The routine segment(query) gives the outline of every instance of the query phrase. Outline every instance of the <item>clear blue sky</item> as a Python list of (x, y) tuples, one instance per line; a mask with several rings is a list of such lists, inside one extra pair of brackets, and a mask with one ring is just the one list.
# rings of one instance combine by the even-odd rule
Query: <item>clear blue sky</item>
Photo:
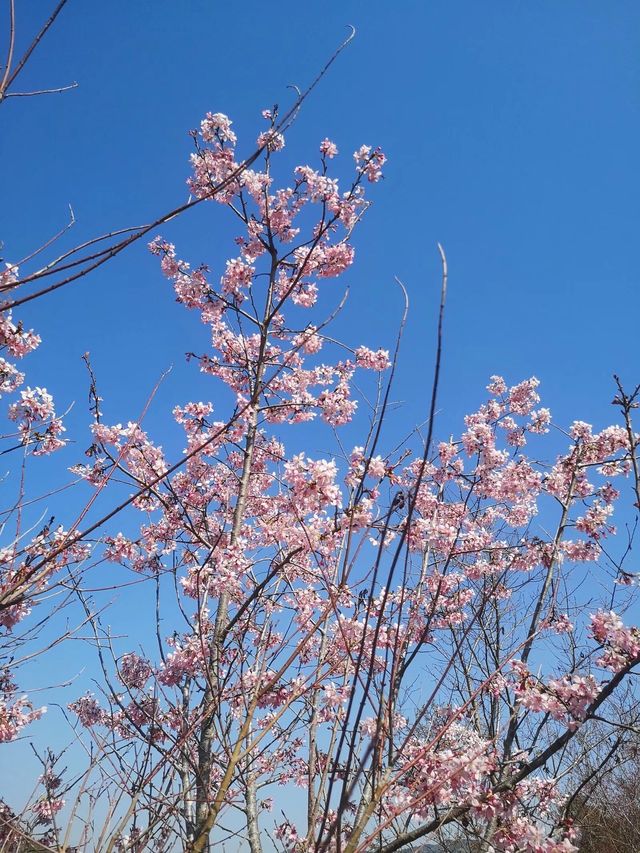
[[(489, 374), (502, 373), (513, 382), (534, 374), (541, 378), (543, 398), (560, 424), (579, 418), (601, 425), (613, 418), (611, 373), (618, 372), (630, 383), (640, 381), (638, 322), (640, 303), (640, 4), (634, 1), (571, 0), (432, 2), (324, 2), (232, 3), (111, 0), (107, 3), (71, 0), (21, 78), (18, 90), (79, 82), (79, 88), (64, 95), (7, 101), (0, 109), (0, 235), (8, 261), (25, 255), (63, 225), (70, 202), (79, 221), (65, 246), (109, 230), (148, 221), (186, 199), (188, 132), (208, 110), (226, 112), (234, 119), (242, 152), (249, 152), (261, 127), (260, 109), (292, 100), (287, 84), (307, 85), (353, 23), (358, 35), (311, 98), (289, 136), (282, 169), (313, 160), (322, 137), (335, 139), (350, 169), (351, 152), (362, 143), (381, 145), (389, 157), (385, 181), (374, 189), (375, 205), (356, 235), (357, 262), (343, 279), (353, 294), (337, 329), (357, 344), (391, 346), (402, 307), (393, 276), (405, 281), (412, 303), (396, 397), (406, 402), (395, 423), (407, 431), (426, 414), (440, 273), (435, 241), (444, 243), (451, 267), (441, 408), (442, 433), (457, 430), (462, 415), (481, 401)], [(135, 419), (162, 370), (174, 364), (148, 423), (152, 434), (165, 444), (170, 409), (178, 400), (215, 398), (216, 391), (183, 362), (185, 350), (205, 349), (207, 336), (196, 317), (176, 306), (155, 261), (140, 243), (92, 277), (21, 310), (21, 315), (45, 340), (26, 364), (30, 381), (50, 387), (62, 408), (76, 400), (69, 433), (79, 441), (68, 462), (77, 461), (86, 445), (86, 381), (80, 355), (90, 349), (109, 421)], [(162, 229), (186, 259), (220, 269), (234, 253), (233, 229), (219, 206), (209, 205)], [(18, 37), (25, 44), (54, 3), (17, 0)]]

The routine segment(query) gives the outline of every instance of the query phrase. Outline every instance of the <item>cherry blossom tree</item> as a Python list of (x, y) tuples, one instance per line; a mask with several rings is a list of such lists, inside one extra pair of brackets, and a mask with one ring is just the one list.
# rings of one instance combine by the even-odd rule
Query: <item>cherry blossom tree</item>
[[(346, 182), (338, 145), (328, 139), (281, 183), (278, 155), (305, 93), (285, 116), (266, 109), (252, 156), (240, 159), (232, 121), (222, 113), (208, 113), (192, 136), (190, 202), (147, 226), (98, 238), (24, 277), (9, 263), (0, 284), (7, 294), (34, 282), (39, 290), (8, 298), (2, 314), (3, 390), (13, 395), (7, 414), (16, 432), (6, 437), (26, 463), (62, 448), (65, 428), (47, 391), (24, 383), (16, 362), (40, 342), (8, 312), (79, 278), (152, 231), (150, 248), (181, 306), (195, 314), (208, 330), (210, 347), (188, 358), (211, 382), (211, 400), (178, 400), (172, 414), (184, 435), (182, 456), (172, 461), (138, 419), (122, 424), (105, 420), (98, 382), (90, 371), (91, 423), (87, 450), (71, 469), (86, 492), (85, 510), (66, 527), (44, 522), (35, 532), (22, 530), (23, 490), (6, 513), (0, 579), (0, 623), (11, 642), (38, 639), (35, 607), (60, 582), (97, 652), (96, 690), (71, 697), (64, 712), (86, 754), (85, 766), (64, 768), (64, 755), (46, 751), (34, 799), (21, 815), (2, 807), (0, 840), (8, 850), (205, 851), (229, 842), (243, 849), (358, 853), (407, 849), (417, 841), (467, 836), (482, 850), (564, 853), (577, 849), (578, 835), (567, 807), (577, 753), (640, 664), (640, 632), (627, 617), (634, 600), (636, 574), (627, 564), (640, 501), (639, 438), (632, 423), (640, 389), (627, 393), (618, 381), (615, 424), (598, 430), (579, 420), (563, 429), (542, 404), (535, 377), (512, 384), (491, 376), (485, 401), (449, 439), (439, 440), (436, 418), (448, 273), (444, 249), (435, 368), (425, 430), (413, 429), (400, 445), (385, 430), (403, 325), (392, 353), (367, 340), (337, 341), (330, 326), (345, 300), (334, 282), (354, 264), (353, 235), (385, 170), (385, 153), (367, 144), (354, 152)], [(229, 259), (183, 259), (180, 248), (154, 232), (180, 212), (214, 201), (239, 227)], [(140, 647), (126, 643), (127, 613), (102, 618), (100, 593), (87, 584), (90, 565), (114, 564), (147, 589), (157, 628)], [(0, 684), (0, 741), (13, 740), (43, 713), (18, 691), (9, 666)], [(111, 511), (82, 526), (98, 494), (113, 501)], [(344, 426), (358, 429), (358, 445), (344, 447)], [(629, 537), (616, 536), (615, 514), (628, 525)]]
[[(586, 572), (600, 572), (623, 611), (635, 577), (609, 554), (620, 477), (637, 502), (637, 436), (630, 421), (636, 395), (617, 394), (621, 423), (597, 432), (579, 420), (562, 434), (541, 404), (535, 378), (511, 386), (492, 376), (486, 403), (467, 417), (459, 438), (435, 443), (436, 375), (426, 438), (411, 435), (404, 447), (385, 453), (383, 426), (396, 357), (361, 342), (339, 346), (328, 332), (329, 317), (307, 321), (321, 290), (353, 263), (352, 233), (367, 208), (365, 187), (379, 181), (386, 158), (379, 149), (364, 146), (355, 153), (355, 177), (343, 190), (329, 172), (339, 151), (331, 140), (321, 142), (317, 167), (300, 166), (285, 189), (275, 189), (274, 167), (284, 142), (274, 113), (267, 110), (262, 170), (247, 169), (216, 198), (239, 222), (238, 253), (217, 273), (181, 260), (177, 248), (159, 236), (150, 245), (182, 306), (198, 313), (211, 332), (212, 350), (190, 356), (200, 369), (232, 391), (232, 414), (215, 421), (211, 402), (182, 402), (173, 413), (186, 434), (183, 461), (170, 466), (161, 449), (136, 423), (107, 425), (96, 410), (89, 461), (74, 469), (97, 489), (115, 469), (132, 484), (134, 507), (146, 517), (135, 537), (121, 532), (104, 538), (105, 557), (151, 579), (160, 613), (177, 612), (174, 631), (158, 630), (154, 648), (120, 653), (83, 596), (99, 648), (104, 680), (102, 695), (84, 695), (70, 704), (80, 726), (113, 764), (124, 761), (137, 791), (109, 837), (124, 849), (159, 849), (174, 843), (199, 852), (239, 832), (253, 852), (269, 843), (285, 850), (393, 851), (458, 825), (494, 850), (570, 851), (577, 835), (563, 813), (569, 747), (640, 661), (640, 634), (607, 605), (581, 601), (580, 585)], [(226, 115), (208, 114), (193, 141), (191, 192), (201, 198), (236, 171), (234, 130)], [(282, 435), (318, 419), (337, 435), (332, 458), (287, 452)], [(359, 413), (351, 388), (358, 373), (369, 372), (375, 390), (361, 446), (342, 450), (338, 431)], [(566, 446), (553, 460), (537, 454), (536, 447), (561, 433)], [(278, 792), (289, 787), (305, 789), (305, 806), (289, 809)], [(443, 307), (447, 266), (443, 253)]]

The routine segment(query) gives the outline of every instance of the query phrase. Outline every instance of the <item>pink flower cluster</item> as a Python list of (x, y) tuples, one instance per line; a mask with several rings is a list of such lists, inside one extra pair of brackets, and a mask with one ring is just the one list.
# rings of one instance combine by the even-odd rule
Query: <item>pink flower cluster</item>
[(390, 367), (389, 352), (386, 350), (380, 349), (375, 352), (363, 346), (356, 349), (356, 364), (360, 367), (377, 371), (382, 371)]
[(143, 689), (148, 681), (152, 674), (152, 668), (148, 661), (133, 653), (128, 653), (121, 658), (119, 664), (119, 675), (120, 679), (124, 685), (130, 688)]
[(380, 148), (372, 149), (370, 146), (364, 145), (354, 153), (354, 157), (358, 170), (365, 174), (369, 182), (376, 182), (380, 180), (382, 176), (382, 168), (386, 161), (386, 157)]
[[(0, 349), (6, 349), (14, 358), (22, 358), (37, 348), (41, 342), (41, 338), (31, 330), (25, 330), (21, 323), (15, 324), (12, 321), (11, 311), (0, 313)], [(17, 268), (13, 267), (14, 272), (17, 279)]]
[(7, 669), (0, 673), (0, 744), (15, 740), (19, 735), (24, 727), (40, 718), (46, 711), (46, 706), (35, 710), (26, 695), (17, 696), (17, 690), (12, 677)]
[[(56, 417), (52, 398), (45, 389), (37, 387), (21, 391), (20, 400), (9, 407), (8, 415), (10, 419), (17, 422), (22, 444), (31, 446), (33, 455), (47, 455), (64, 446), (66, 442), (60, 438), (65, 429), (60, 418)], [(0, 353), (5, 350), (12, 358), (21, 359), (38, 347), (42, 339), (32, 330), (25, 330), (21, 322), (13, 323), (11, 311), (0, 311)], [(15, 393), (24, 381), (25, 375), (9, 360), (0, 355), (0, 395)], [(0, 291), (6, 292), (18, 283), (18, 267), (7, 263), (0, 275)]]
[(37, 823), (46, 825), (53, 822), (56, 814), (64, 808), (66, 801), (62, 798), (49, 798), (37, 800), (32, 809), (37, 818)]
[(60, 418), (56, 417), (54, 405), (52, 396), (43, 388), (37, 387), (33, 389), (29, 387), (20, 392), (20, 399), (9, 407), (8, 415), (10, 419), (18, 423), (18, 428), (24, 445), (34, 445), (33, 455), (46, 455), (64, 446), (66, 442), (59, 437), (66, 431)]
[(604, 647), (604, 652), (597, 662), (599, 666), (617, 672), (640, 658), (640, 629), (636, 627), (626, 627), (619, 616), (612, 611), (599, 611), (591, 617), (591, 633), (595, 640)]
[(584, 718), (589, 707), (599, 694), (601, 687), (592, 676), (582, 676), (571, 674), (555, 679), (549, 679), (546, 684), (534, 678), (526, 667), (520, 661), (514, 661), (512, 667), (519, 680), (515, 687), (515, 693), (521, 705), (531, 711), (548, 713), (555, 719), (573, 728), (577, 723)]
[(320, 460), (315, 461), (305, 457), (304, 454), (298, 454), (285, 464), (285, 479), (291, 489), (292, 497), (299, 512), (315, 511), (327, 505), (338, 507), (341, 503), (341, 492), (336, 483), (337, 467), (334, 461)]
[(199, 635), (188, 636), (184, 641), (173, 639), (169, 642), (175, 649), (167, 658), (157, 674), (158, 681), (165, 686), (174, 686), (182, 682), (185, 676), (193, 676), (200, 673), (203, 667), (203, 644)]
[(338, 155), (338, 149), (335, 143), (326, 138), (325, 138), (320, 145), (320, 151), (323, 156), (331, 159)]
[(295, 850), (296, 847), (299, 840), (299, 835), (294, 825), (286, 819), (285, 821), (277, 825), (274, 830), (274, 837), (284, 845), (285, 850)]
[(88, 693), (68, 705), (69, 710), (75, 713), (83, 726), (89, 728), (104, 722), (106, 718), (106, 713), (101, 707), (93, 694)]
[(242, 302), (245, 296), (244, 291), (248, 289), (251, 285), (255, 269), (251, 266), (243, 262), (241, 258), (226, 261), (226, 273), (221, 277), (222, 293), (232, 297), (238, 301), (238, 303)]

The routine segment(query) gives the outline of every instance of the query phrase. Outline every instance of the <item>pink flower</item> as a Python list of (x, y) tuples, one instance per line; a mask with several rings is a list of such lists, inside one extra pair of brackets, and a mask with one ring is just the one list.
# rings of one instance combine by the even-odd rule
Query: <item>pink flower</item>
[(243, 289), (250, 288), (255, 271), (254, 267), (246, 264), (239, 258), (227, 261), (225, 274), (221, 277), (222, 292), (226, 294), (234, 297), (241, 302), (245, 296)]
[(236, 144), (237, 140), (236, 134), (231, 129), (232, 122), (224, 113), (217, 113), (213, 114), (209, 112), (201, 123), (201, 134), (203, 139), (207, 142), (218, 142), (222, 143), (229, 142), (232, 146)]
[(81, 697), (68, 705), (69, 710), (73, 711), (77, 715), (80, 722), (83, 726), (89, 728), (104, 721), (106, 715), (92, 693), (87, 693), (85, 696)]
[(23, 373), (19, 372), (15, 366), (3, 358), (0, 358), (0, 394), (6, 394), (13, 393), (23, 382), (25, 377)]
[(382, 168), (386, 161), (386, 157), (380, 148), (373, 149), (369, 146), (364, 145), (354, 153), (354, 157), (358, 171), (366, 176), (369, 182), (376, 182), (380, 180), (382, 176)]
[(285, 140), (283, 135), (274, 131), (265, 131), (258, 136), (257, 143), (258, 147), (266, 147), (269, 152), (276, 152), (282, 150), (285, 146)]
[(118, 533), (115, 537), (108, 537), (104, 540), (107, 547), (105, 551), (105, 559), (118, 563), (123, 563), (127, 560), (132, 560), (138, 556), (139, 551), (135, 543), (124, 537), (122, 533)]
[(574, 421), (570, 429), (571, 436), (576, 440), (589, 441), (592, 437), (592, 426), (586, 422), (580, 421)]
[(14, 325), (11, 319), (11, 311), (0, 313), (0, 347), (5, 347), (11, 355), (17, 358), (21, 358), (38, 347), (42, 339), (31, 330), (23, 330), (21, 326)]
[(15, 421), (22, 421), (28, 424), (38, 421), (43, 421), (55, 415), (53, 399), (46, 389), (38, 387), (34, 389), (27, 387), (28, 388), (20, 393), (20, 400), (9, 407), (9, 417)]
[(134, 653), (125, 654), (120, 660), (119, 669), (119, 675), (121, 680), (124, 685), (130, 688), (143, 689), (152, 673), (152, 669), (149, 663)]
[(531, 420), (528, 428), (531, 433), (543, 434), (548, 432), (548, 426), (551, 420), (551, 413), (549, 409), (545, 408), (541, 408), (537, 410), (531, 411), (530, 416)]
[(293, 345), (296, 347), (301, 347), (304, 352), (308, 354), (315, 354), (321, 350), (323, 343), (322, 337), (318, 334), (315, 326), (309, 325), (304, 332), (296, 336), (293, 340)]
[(14, 699), (16, 690), (9, 674), (5, 670), (4, 674), (0, 673), (0, 744), (15, 740), (25, 726), (39, 719), (46, 711), (46, 706), (35, 710), (25, 694)]
[(591, 632), (594, 639), (604, 646), (604, 655), (597, 661), (598, 665), (616, 672), (620, 670), (640, 655), (640, 629), (635, 627), (629, 628), (624, 626), (620, 617), (613, 611), (599, 611), (591, 617)]
[(540, 385), (538, 378), (533, 377), (510, 388), (508, 394), (509, 407), (511, 412), (520, 415), (527, 415), (531, 413), (534, 407), (540, 400), (540, 398), (535, 389)]
[(377, 371), (381, 371), (390, 367), (389, 353), (387, 350), (381, 349), (374, 352), (366, 347), (362, 346), (356, 350), (356, 364), (360, 367)]
[(493, 395), (496, 396), (501, 396), (505, 394), (507, 390), (507, 386), (505, 381), (503, 377), (497, 375), (493, 375), (489, 384), (486, 389)]
[(34, 388), (28, 387), (20, 393), (20, 399), (9, 407), (8, 416), (11, 420), (18, 422), (18, 428), (24, 445), (33, 445), (33, 456), (46, 455), (64, 446), (66, 442), (59, 437), (65, 432), (65, 428), (60, 418), (56, 417), (53, 399), (46, 389), (38, 387)]
[(338, 150), (337, 146), (333, 142), (326, 138), (320, 143), (320, 151), (323, 156), (331, 159), (338, 155)]
[(5, 269), (0, 272), (0, 288), (3, 292), (9, 290), (18, 280), (19, 274), (19, 270), (18, 266), (7, 262), (5, 262)]
[(349, 685), (336, 686), (334, 682), (330, 682), (323, 687), (324, 695), (323, 700), (327, 705), (334, 706), (343, 705), (348, 701), (351, 691), (351, 686)]
[(283, 842), (286, 849), (291, 850), (295, 847), (299, 839), (297, 831), (293, 825), (288, 820), (276, 826), (274, 833), (275, 838)]
[(314, 274), (321, 278), (335, 277), (341, 274), (353, 263), (355, 252), (352, 246), (345, 241), (332, 245), (326, 245), (318, 244), (311, 252), (305, 248), (296, 249), (294, 255), (301, 271), (306, 276)]
[(32, 811), (36, 814), (38, 824), (48, 824), (53, 822), (55, 815), (65, 806), (65, 800), (60, 798), (55, 799), (44, 799), (40, 800), (32, 807)]
[(337, 469), (334, 461), (304, 459), (304, 454), (300, 454), (285, 463), (285, 478), (291, 488), (293, 497), (302, 511), (309, 511), (327, 504), (337, 506), (341, 504), (341, 495), (340, 490), (336, 483)]
[(576, 529), (586, 534), (591, 538), (597, 540), (614, 531), (608, 523), (609, 518), (613, 512), (613, 505), (596, 500), (583, 516), (576, 519), (575, 524)]

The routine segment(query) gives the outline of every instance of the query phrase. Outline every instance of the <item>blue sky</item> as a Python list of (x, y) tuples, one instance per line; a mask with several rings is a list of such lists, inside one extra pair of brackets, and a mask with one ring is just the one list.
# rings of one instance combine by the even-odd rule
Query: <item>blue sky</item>
[[(321, 138), (333, 138), (344, 156), (339, 172), (350, 174), (351, 152), (364, 143), (382, 146), (389, 158), (385, 180), (370, 193), (375, 203), (356, 235), (356, 264), (340, 281), (351, 288), (350, 302), (335, 328), (356, 345), (391, 346), (402, 308), (394, 277), (403, 279), (412, 305), (395, 397), (405, 402), (394, 417), (394, 429), (406, 433), (426, 415), (440, 274), (436, 241), (444, 243), (451, 268), (439, 434), (458, 429), (462, 415), (481, 402), (489, 375), (502, 372), (512, 383), (534, 374), (542, 380), (543, 400), (560, 424), (579, 418), (603, 426), (613, 418), (611, 373), (618, 372), (629, 384), (639, 381), (640, 226), (640, 4), (583, 0), (520, 2), (297, 2), (222, 4), (202, 0), (92, 3), (71, 0), (23, 73), (17, 91), (79, 82), (78, 89), (59, 96), (13, 99), (2, 105), (0, 140), (0, 232), (7, 261), (26, 255), (64, 224), (70, 203), (78, 220), (64, 247), (110, 230), (148, 221), (185, 200), (190, 142), (187, 133), (208, 110), (226, 112), (233, 118), (242, 153), (249, 153), (262, 126), (261, 108), (291, 103), (290, 83), (306, 86), (353, 23), (358, 35), (308, 102), (290, 133), (281, 161), (283, 181), (295, 163), (313, 162)], [(135, 419), (162, 371), (173, 364), (147, 423), (158, 441), (171, 444), (170, 408), (177, 402), (214, 397), (217, 391), (183, 363), (185, 350), (204, 349), (207, 337), (196, 316), (178, 308), (154, 258), (139, 243), (91, 277), (19, 311), (43, 337), (43, 346), (25, 363), (30, 381), (51, 388), (61, 409), (76, 401), (69, 423), (78, 458), (86, 445), (86, 378), (80, 355), (91, 350), (108, 421)], [(216, 272), (234, 252), (232, 224), (218, 205), (204, 205), (161, 230), (194, 265), (207, 261)], [(19, 40), (24, 45), (54, 4), (17, 2)]]

